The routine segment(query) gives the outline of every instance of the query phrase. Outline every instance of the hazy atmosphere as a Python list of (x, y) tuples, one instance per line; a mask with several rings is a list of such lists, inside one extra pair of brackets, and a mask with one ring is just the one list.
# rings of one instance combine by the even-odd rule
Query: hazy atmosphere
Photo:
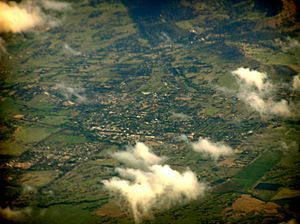
[(300, 122), (300, 0), (153, 0), (0, 0), (0, 198), (0, 223), (58, 224), (143, 223), (153, 224), (170, 223), (263, 223), (300, 224)]

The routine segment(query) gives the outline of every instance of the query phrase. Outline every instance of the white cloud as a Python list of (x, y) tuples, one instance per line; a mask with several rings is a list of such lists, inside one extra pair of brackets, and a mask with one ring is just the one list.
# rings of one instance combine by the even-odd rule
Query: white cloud
[(59, 11), (68, 9), (70, 4), (65, 3), (46, 0), (42, 1), (32, 1), (28, 0), (22, 2), (18, 4), (14, 1), (6, 2), (0, 2), (0, 33), (18, 33), (22, 32), (29, 31), (39, 26), (42, 27), (53, 26), (58, 24), (58, 20), (55, 18), (45, 13), (44, 9)]
[(294, 76), (293, 80), (293, 84), (292, 85), (294, 90), (300, 89), (300, 75), (296, 75), (298, 76)]
[(248, 68), (241, 67), (231, 72), (236, 77), (239, 82), (242, 82), (243, 87), (255, 87), (260, 91), (267, 90), (271, 88), (271, 84), (267, 81), (267, 74), (265, 73), (259, 72), (255, 70), (252, 70)]
[(171, 117), (173, 119), (187, 121), (185, 120), (190, 120), (191, 118), (192, 117), (183, 113), (178, 113), (172, 112)]
[(64, 43), (63, 46), (65, 51), (70, 54), (75, 56), (79, 56), (83, 54), (79, 51), (77, 51), (72, 48), (66, 43)]
[(55, 85), (55, 88), (61, 90), (62, 95), (68, 100), (71, 100), (72, 97), (75, 97), (79, 103), (86, 102), (87, 100), (84, 94), (84, 88), (76, 87), (72, 87), (68, 86), (63, 83)]
[[(0, 1), (0, 33), (18, 33), (31, 31), (39, 29), (40, 30), (47, 30), (47, 29), (58, 25), (61, 21), (55, 16), (51, 16), (48, 11), (64, 11), (70, 9), (70, 3), (59, 2), (47, 0), (25, 0), (18, 4), (14, 1)], [(4, 40), (0, 36), (0, 56), (7, 53)], [(79, 53), (74, 51), (70, 53)]]
[(273, 100), (274, 85), (268, 80), (267, 74), (246, 68), (241, 67), (231, 73), (236, 77), (236, 79), (240, 86), (240, 89), (238, 94), (239, 98), (247, 104), (253, 109), (258, 112), (263, 116), (275, 115), (279, 116), (288, 117), (292, 115), (291, 110), (287, 101), (282, 99), (283, 100), (277, 101)]
[(62, 11), (70, 9), (70, 4), (65, 2), (52, 1), (48, 0), (42, 0), (41, 3), (44, 8), (57, 11)]
[(43, 20), (42, 15), (40, 9), (34, 7), (33, 8), (31, 4), (25, 3), (27, 4), (18, 4), (15, 2), (0, 2), (0, 33), (3, 32), (11, 32), (16, 33), (26, 31), (42, 23)]
[(275, 114), (281, 116), (289, 116), (291, 115), (291, 111), (289, 107), (288, 102), (285, 100), (283, 100), (276, 102), (271, 99), (267, 100), (263, 100), (258, 94), (254, 93), (250, 93), (246, 98), (246, 102), (253, 108), (257, 111), (262, 115)]
[(168, 165), (158, 165), (163, 159), (153, 154), (149, 148), (142, 143), (137, 143), (136, 147), (132, 149), (128, 149), (126, 154), (121, 154), (119, 153), (114, 157), (131, 166), (134, 164), (139, 166), (143, 163), (143, 169), (123, 168), (117, 168), (120, 177), (114, 177), (108, 180), (104, 180), (103, 183), (107, 189), (113, 192), (119, 193), (128, 203), (133, 215), (135, 222), (140, 222), (143, 218), (150, 217), (154, 210), (170, 208), (173, 205), (195, 199), (205, 191), (205, 185), (198, 182), (196, 175), (192, 171), (188, 170), (181, 173), (173, 169)]
[(126, 164), (127, 166), (137, 168), (143, 168), (156, 164), (160, 164), (164, 159), (163, 157), (159, 157), (153, 153), (151, 151), (146, 145), (140, 142), (138, 142), (135, 147), (131, 147), (126, 150), (128, 151), (114, 153), (112, 156), (118, 160)]
[(233, 149), (230, 147), (220, 142), (215, 143), (206, 138), (200, 138), (198, 141), (198, 142), (191, 143), (191, 145), (194, 151), (202, 153), (216, 160), (221, 156), (225, 156), (233, 154)]
[(271, 101), (267, 101), (267, 107), (269, 107), (270, 113), (276, 114), (282, 116), (288, 117), (292, 115), (292, 114), (291, 110), (287, 101), (282, 99), (283, 100), (279, 100), (281, 101), (276, 102), (272, 100)]

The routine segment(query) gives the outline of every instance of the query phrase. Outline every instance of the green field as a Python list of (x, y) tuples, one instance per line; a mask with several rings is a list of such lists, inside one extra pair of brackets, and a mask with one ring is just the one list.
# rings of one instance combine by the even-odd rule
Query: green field
[(16, 130), (15, 134), (15, 138), (17, 142), (21, 142), (26, 144), (35, 143), (40, 141), (46, 138), (52, 134), (50, 133), (52, 133), (58, 130), (57, 129), (40, 126), (36, 126), (26, 126), (20, 127)]
[[(192, 1), (188, 0), (170, 1), (152, 1), (69, 1), (59, 0), (58, 4), (70, 3), (70, 8), (55, 12), (56, 3), (48, 3), (39, 3), (42, 13), (46, 14), (55, 26), (36, 27), (23, 33), (0, 33), (0, 118), (1, 194), (0, 223), (4, 222), (1, 211), (8, 208), (25, 217), (19, 223), (82, 223), (86, 224), (107, 223), (134, 223), (126, 195), (103, 186), (103, 180), (117, 177), (133, 183), (139, 183), (134, 191), (127, 193), (138, 197), (144, 181), (139, 179), (148, 179), (156, 185), (161, 184), (152, 173), (152, 161), (140, 167), (121, 161), (112, 156), (116, 152), (122, 152), (139, 142), (144, 142), (158, 156), (163, 158), (161, 165), (169, 165), (172, 169), (182, 173), (192, 171), (200, 183), (206, 185), (204, 193), (193, 201), (183, 194), (159, 195), (148, 183), (144, 184), (158, 202), (148, 205), (151, 211), (141, 223), (288, 223), (293, 219), (298, 220), (300, 212), (294, 212), (291, 203), (282, 201), (294, 201), (300, 194), (299, 182), (300, 170), (300, 130), (299, 126), (300, 90), (292, 86), (293, 77), (300, 74), (300, 19), (293, 16), (293, 1), (278, 0), (287, 5), (290, 22), (281, 17), (286, 14), (268, 15), (280, 6), (262, 6), (256, 1)], [(272, 114), (263, 116), (245, 101), (247, 94), (251, 95), (256, 93), (256, 85), (243, 85), (232, 75), (232, 71), (242, 67), (268, 74), (268, 79), (260, 78), (265, 85), (271, 83), (270, 88), (257, 93), (269, 105), (286, 99), (293, 114), (290, 118)], [(243, 193), (264, 201), (278, 203), (281, 207), (276, 215), (263, 211), (244, 211), (239, 215), (233, 205)], [(200, 137), (231, 146), (233, 154), (223, 155), (215, 159), (208, 154), (196, 152), (193, 147)], [(278, 190), (254, 188), (259, 183), (279, 184)], [(183, 189), (190, 184), (178, 182), (167, 187), (167, 191)], [(130, 176), (124, 177), (118, 168), (134, 170), (141, 178)], [(8, 55), (2, 55), (2, 38)], [(137, 210), (146, 210), (141, 203), (137, 205)], [(168, 185), (167, 181), (156, 189), (163, 189)], [(187, 194), (194, 193), (192, 187)], [(257, 206), (247, 202), (246, 206)]]
[(9, 155), (18, 156), (22, 154), (23, 152), (27, 150), (25, 146), (17, 143), (15, 142), (5, 141), (0, 143), (0, 155)]
[(86, 142), (87, 140), (83, 135), (79, 135), (70, 131), (66, 130), (61, 132), (55, 133), (48, 137), (46, 140), (47, 143), (51, 142), (52, 143), (58, 143), (63, 142), (72, 144), (75, 143), (79, 143)]
[(268, 171), (275, 165), (278, 163), (281, 157), (282, 153), (281, 151), (271, 151), (269, 150), (264, 153), (257, 159), (251, 163), (244, 169), (241, 171), (235, 176), (233, 181), (241, 187), (241, 189), (245, 190), (250, 188), (254, 186), (259, 179), (264, 176), (264, 174)]

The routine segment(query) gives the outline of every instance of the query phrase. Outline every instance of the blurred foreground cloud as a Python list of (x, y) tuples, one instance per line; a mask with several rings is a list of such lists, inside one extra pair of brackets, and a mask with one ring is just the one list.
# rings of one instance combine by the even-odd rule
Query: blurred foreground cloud
[(15, 2), (0, 2), (0, 32), (4, 33), (9, 32), (16, 33), (26, 31), (33, 28), (34, 27), (41, 24), (43, 20), (41, 12), (39, 8), (34, 7), (31, 3), (32, 2), (28, 2), (24, 4), (18, 4)]
[(0, 33), (18, 33), (27, 31), (31, 30), (36, 27), (41, 26), (55, 26), (59, 20), (45, 13), (45, 10), (49, 10), (60, 11), (69, 9), (69, 4), (61, 2), (51, 1), (48, 0), (34, 1), (27, 0), (20, 3), (19, 4), (13, 1), (7, 2), (0, 2)]

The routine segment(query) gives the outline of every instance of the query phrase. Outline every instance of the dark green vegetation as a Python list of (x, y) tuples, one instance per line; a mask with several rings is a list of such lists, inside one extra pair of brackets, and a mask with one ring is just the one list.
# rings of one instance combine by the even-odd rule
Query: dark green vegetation
[[(283, 1), (279, 4), (267, 4), (262, 1), (221, 1), (217, 0), (191, 1), (105, 1), (90, 0), (86, 1), (72, 1), (72, 9), (66, 13), (59, 26), (43, 32), (4, 35), (9, 55), (1, 55), (1, 94), (0, 99), (1, 135), (0, 151), (1, 166), (0, 207), (9, 207), (24, 214), (27, 223), (133, 223), (131, 216), (103, 216), (96, 212), (110, 201), (108, 192), (103, 187), (101, 180), (117, 175), (115, 169), (119, 164), (109, 156), (111, 152), (122, 149), (138, 141), (146, 142), (158, 154), (169, 158), (168, 162), (174, 169), (185, 170), (187, 166), (211, 187), (205, 196), (187, 204), (179, 205), (165, 211), (156, 211), (155, 218), (145, 221), (151, 223), (277, 223), (299, 218), (294, 201), (299, 195), (300, 186), (299, 127), (298, 115), (291, 118), (270, 117), (262, 118), (237, 98), (238, 85), (229, 72), (243, 66), (267, 72), (279, 89), (276, 99), (285, 99), (291, 102), (295, 108), (299, 108), (299, 91), (290, 88), (293, 77), (299, 73), (299, 47), (290, 44), (299, 42), (299, 23), (296, 19), (293, 1)], [(235, 217), (227, 215), (227, 210), (241, 194), (248, 194), (265, 201), (276, 201), (282, 208), (277, 215), (271, 215), (237, 212)], [(190, 141), (197, 141), (200, 136), (209, 137), (215, 141), (224, 141), (236, 151), (234, 155), (214, 161), (194, 152), (180, 137), (184, 133)], [(282, 187), (275, 191), (254, 189), (260, 183), (278, 184)], [(26, 213), (28, 207), (32, 212)]]
[(241, 189), (245, 190), (250, 188), (254, 186), (254, 185), (259, 179), (265, 175), (265, 173), (278, 163), (282, 155), (283, 154), (279, 151), (267, 151), (250, 164), (244, 169), (240, 171), (237, 175), (234, 176), (234, 182), (241, 186)]

